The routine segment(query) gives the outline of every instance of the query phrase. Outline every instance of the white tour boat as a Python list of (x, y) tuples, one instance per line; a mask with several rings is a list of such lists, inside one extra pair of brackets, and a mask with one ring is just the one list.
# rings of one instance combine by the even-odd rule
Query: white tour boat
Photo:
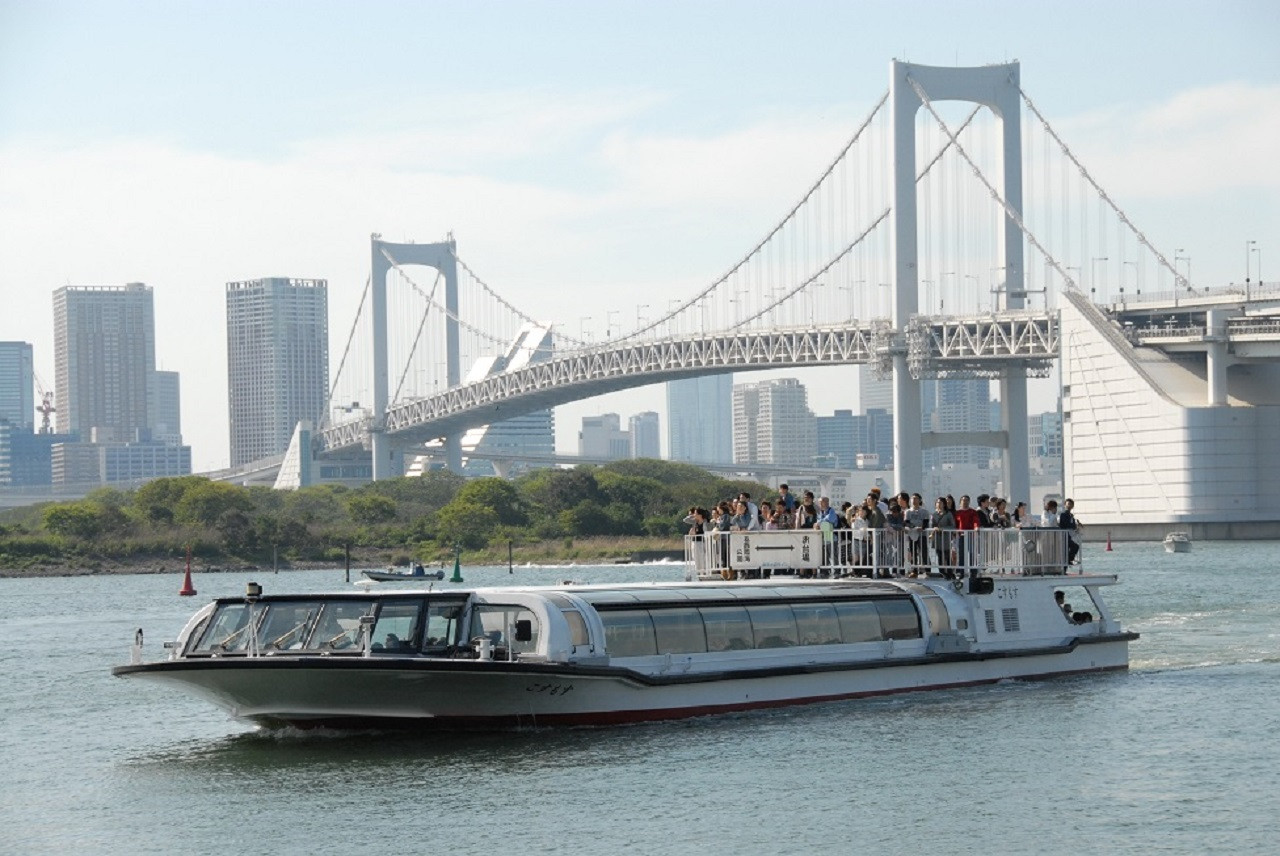
[[(403, 727), (430, 729), (508, 728), (641, 722), (1031, 678), (1126, 669), (1129, 643), (1137, 637), (1109, 614), (1100, 590), (1117, 582), (1115, 575), (1063, 574), (1064, 553), (1040, 569), (1025, 562), (1041, 546), (1014, 531), (1019, 547), (986, 560), (975, 551), (963, 579), (915, 568), (915, 575), (878, 579), (842, 576), (848, 569), (818, 568), (814, 579), (782, 578), (780, 566), (767, 578), (703, 581), (639, 584), (408, 590), (300, 595), (266, 595), (253, 583), (244, 597), (220, 598), (196, 612), (168, 648), (168, 658), (143, 663), (140, 632), (131, 664), (114, 668), (115, 675), (170, 684), (204, 697), (236, 717), (266, 726)], [(808, 533), (751, 533), (754, 546), (780, 546)]]
[(1190, 552), (1192, 544), (1188, 532), (1176, 531), (1167, 534), (1163, 542), (1166, 551), (1172, 553), (1181, 553)]

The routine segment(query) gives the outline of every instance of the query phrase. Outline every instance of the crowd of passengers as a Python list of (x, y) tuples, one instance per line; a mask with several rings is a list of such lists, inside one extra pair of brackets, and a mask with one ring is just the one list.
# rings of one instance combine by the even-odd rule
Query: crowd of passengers
[(808, 490), (798, 499), (783, 482), (776, 497), (756, 505), (745, 491), (734, 500), (723, 500), (713, 508), (691, 507), (685, 520), (691, 536), (740, 531), (810, 529), (834, 533), (847, 530), (849, 535), (835, 535), (830, 539), (845, 555), (824, 557), (824, 564), (870, 566), (871, 531), (902, 532), (909, 558), (897, 572), (906, 573), (905, 566), (929, 566), (931, 543), (941, 574), (952, 577), (952, 569), (963, 563), (956, 546), (963, 543), (963, 535), (949, 534), (981, 529), (1057, 529), (1067, 531), (1067, 563), (1077, 564), (1080, 545), (1080, 525), (1074, 515), (1074, 500), (1066, 498), (1060, 511), (1055, 499), (1046, 500), (1042, 514), (1032, 516), (1025, 502), (1018, 502), (1010, 513), (1007, 499), (980, 493), (975, 507), (966, 493), (957, 500), (950, 494), (936, 498), (932, 513), (924, 508), (922, 494), (903, 492), (883, 498), (880, 488), (874, 486), (860, 505), (845, 501), (837, 511), (826, 496), (817, 498)]

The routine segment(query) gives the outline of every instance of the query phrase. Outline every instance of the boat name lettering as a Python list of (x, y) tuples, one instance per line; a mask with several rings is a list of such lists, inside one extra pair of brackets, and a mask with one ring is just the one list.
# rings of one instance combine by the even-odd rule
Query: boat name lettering
[(1008, 599), (1010, 600), (1017, 599), (1018, 590), (1015, 586), (1002, 585), (997, 587), (997, 597), (1001, 599)]
[(535, 683), (527, 686), (526, 691), (532, 693), (545, 693), (553, 696), (566, 694), (575, 687), (571, 684), (553, 684)]

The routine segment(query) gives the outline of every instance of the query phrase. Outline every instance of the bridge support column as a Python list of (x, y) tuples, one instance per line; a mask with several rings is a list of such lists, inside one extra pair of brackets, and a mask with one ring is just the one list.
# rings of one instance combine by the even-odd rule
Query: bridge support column
[(906, 354), (894, 355), (893, 384), (894, 484), (891, 489), (896, 492), (904, 491), (913, 492), (922, 488), (923, 471), (921, 385), (918, 379), (912, 377), (907, 366)]
[(1015, 504), (1019, 501), (1030, 501), (1030, 462), (1028, 432), (1028, 398), (1025, 369), (1011, 369), (1000, 379), (1000, 391), (1002, 406), (1002, 429), (1007, 435), (1007, 441), (1002, 454), (1002, 466), (1005, 482), (1005, 495)]
[(1206, 311), (1206, 318), (1208, 406), (1222, 406), (1227, 404), (1227, 369), (1229, 360), (1227, 348), (1226, 315), (1221, 309), (1211, 309)]
[[(371, 302), (373, 337), (373, 410), (371, 418), (372, 477), (375, 481), (403, 474), (402, 452), (393, 449), (385, 432), (389, 399), (389, 374), (387, 344), (387, 321), (386, 276), (394, 264), (416, 264), (434, 268), (440, 272), (445, 282), (445, 342), (447, 383), (450, 388), (456, 387), (461, 380), (458, 313), (459, 309), (456, 246), (454, 241), (430, 244), (399, 244), (384, 242), (375, 234), (371, 241)], [(462, 469), (460, 438), (456, 436), (444, 437), (447, 467), (454, 472), (461, 473)]]
[[(916, 114), (924, 103), (915, 85), (932, 101), (963, 100), (988, 107), (1002, 122), (1002, 193), (1011, 211), (1022, 212), (1022, 185), (1021, 102), (1018, 63), (966, 68), (931, 67), (893, 61), (891, 67), (891, 95), (894, 161), (893, 247), (894, 261), (894, 305), (892, 322), (895, 339), (904, 336), (911, 317), (917, 312), (919, 283), (916, 139)], [(900, 342), (896, 342), (893, 363), (895, 421), (894, 426), (895, 490), (912, 490), (922, 482), (923, 468), (920, 383), (908, 373), (907, 359)], [(1029, 464), (1026, 434), (1027, 396), (1025, 370), (1009, 371), (1001, 381), (1004, 429), (1009, 439), (1004, 452), (1005, 475), (1014, 499), (1029, 497)], [(1001, 234), (1004, 309), (1023, 309), (1026, 295), (1022, 233), (1016, 221), (1006, 213)]]

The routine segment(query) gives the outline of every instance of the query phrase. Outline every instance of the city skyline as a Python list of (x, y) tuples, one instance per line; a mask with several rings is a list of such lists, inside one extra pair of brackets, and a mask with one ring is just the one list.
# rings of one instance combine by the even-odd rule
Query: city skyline
[[(210, 16), (183, 6), (149, 3), (78, 4), (9, 2), (0, 13), (0, 248), (7, 261), (0, 282), (10, 308), (0, 338), (33, 343), (37, 373), (49, 384), (54, 358), (47, 295), (62, 284), (147, 282), (157, 292), (156, 366), (184, 377), (183, 421), (197, 471), (227, 464), (225, 333), (216, 322), (224, 282), (287, 273), (330, 280), (330, 352), (340, 352), (367, 272), (369, 232), (427, 242), (454, 230), (462, 254), (507, 297), (576, 334), (679, 296), (714, 279), (778, 219), (883, 90), (891, 56), (942, 65), (1022, 60), (1023, 84), (1108, 191), (1160, 247), (1190, 259), (1200, 284), (1220, 284), (1266, 268), (1280, 241), (1280, 169), (1267, 148), (1280, 120), (1280, 63), (1273, 48), (1280, 12), (1265, 3), (1081, 4), (918, 4), (906, 15), (879, 4), (647, 4), (643, 9), (532, 3), (504, 9), (501, 28), (486, 7), (444, 3), (425, 9), (387, 5), (406, 32), (428, 32), (422, 22), (446, 23), (457, 36), (423, 65), (412, 48), (384, 53), (374, 68), (355, 61), (383, 38), (382, 16), (350, 3), (318, 3), (316, 14), (300, 17), (284, 5), (226, 3)], [(856, 406), (856, 371), (801, 374), (818, 412)], [(613, 400), (593, 400), (560, 408), (556, 447), (571, 450), (580, 413), (620, 408)], [(296, 64), (297, 52), (266, 50), (287, 32), (307, 55), (332, 54), (325, 69)], [(627, 409), (666, 411), (661, 386), (626, 394)], [(535, 43), (515, 37), (550, 15), (563, 24)], [(669, 39), (673, 18), (688, 38)], [(723, 47), (707, 65), (706, 43)]]

